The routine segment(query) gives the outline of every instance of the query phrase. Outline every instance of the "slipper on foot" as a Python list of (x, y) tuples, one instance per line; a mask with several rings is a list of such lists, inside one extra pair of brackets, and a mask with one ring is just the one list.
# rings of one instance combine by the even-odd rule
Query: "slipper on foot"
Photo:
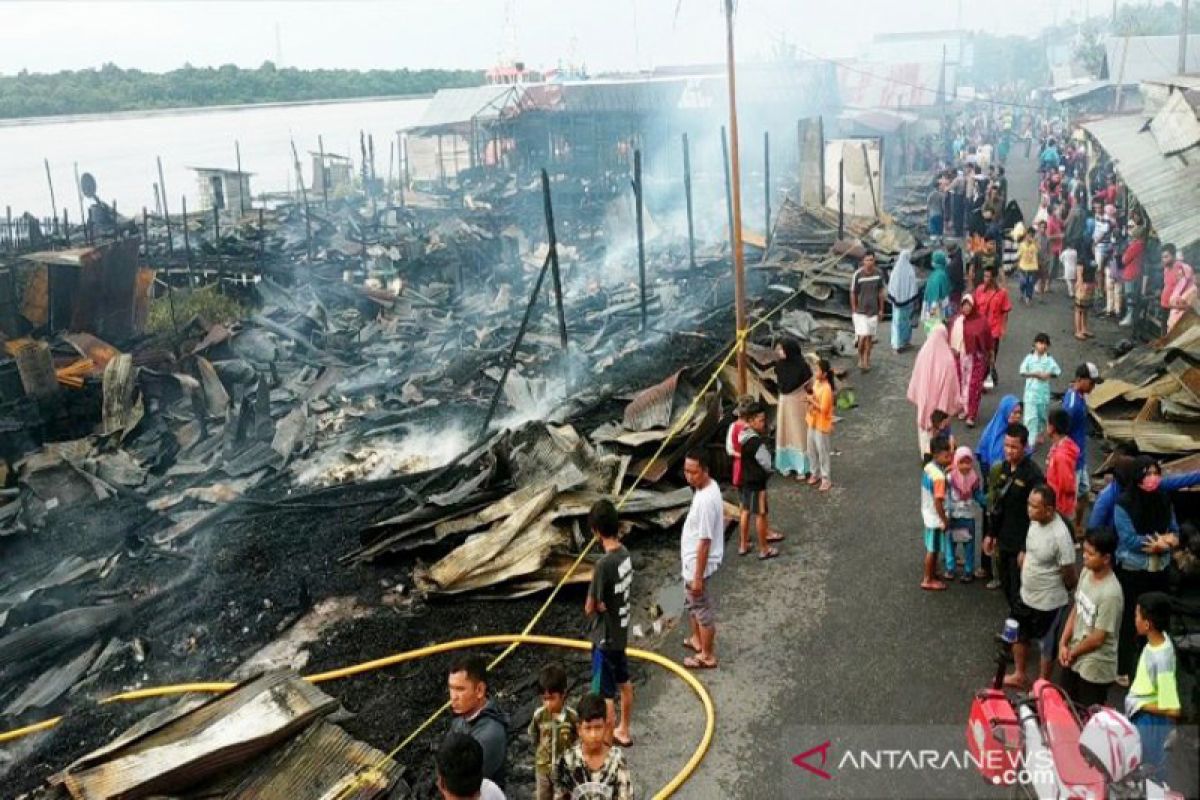
[(920, 585), (923, 590), (930, 591), (943, 591), (947, 588), (946, 584), (939, 581), (931, 581), (929, 582), (922, 582)]
[(707, 669), (715, 669), (718, 664), (714, 661), (703, 661), (697, 657), (688, 657), (683, 662), (684, 666), (690, 669), (698, 670)]
[(781, 553), (775, 548), (769, 548), (765, 551), (760, 552), (758, 558), (761, 560), (769, 560), (778, 557)]

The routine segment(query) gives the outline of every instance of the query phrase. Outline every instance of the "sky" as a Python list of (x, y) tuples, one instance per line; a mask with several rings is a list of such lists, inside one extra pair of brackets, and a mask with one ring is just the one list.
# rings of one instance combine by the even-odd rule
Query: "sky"
[[(594, 72), (720, 62), (725, 51), (721, 0), (276, 0), (162, 0), (131, 2), (37, 0), (0, 3), (0, 75), (97, 67), (105, 63), (163, 72), (183, 65), (216, 66), (227, 63), (253, 68), (268, 59), (299, 68), (488, 68), (511, 54), (536, 70), (581, 63)], [(1089, 0), (1008, 0), (999, 8), (974, 0), (737, 0), (738, 60), (768, 57), (784, 42), (799, 48), (800, 55), (841, 57), (857, 55), (876, 33), (954, 28), (962, 14), (963, 26), (1002, 33), (1029, 33), (1083, 11)], [(1090, 0), (1097, 13), (1106, 2)]]

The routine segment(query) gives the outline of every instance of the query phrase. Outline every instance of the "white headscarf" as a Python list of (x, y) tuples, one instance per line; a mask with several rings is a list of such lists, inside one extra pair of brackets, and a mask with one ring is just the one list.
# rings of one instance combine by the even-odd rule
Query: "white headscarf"
[(918, 296), (919, 290), (915, 270), (910, 260), (911, 250), (905, 249), (900, 252), (890, 274), (887, 289), (889, 298), (894, 305), (906, 305)]

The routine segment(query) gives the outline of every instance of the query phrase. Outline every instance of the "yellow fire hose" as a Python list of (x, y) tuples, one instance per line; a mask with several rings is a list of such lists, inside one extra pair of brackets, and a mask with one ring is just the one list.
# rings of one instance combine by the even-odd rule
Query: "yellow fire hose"
[[(592, 644), (588, 641), (540, 635), (496, 634), (456, 640), (399, 653), (375, 660), (305, 677), (307, 681), (315, 684), (342, 679), (433, 655), (461, 649), (501, 645), (531, 644), (590, 651)], [(676, 662), (657, 653), (631, 647), (627, 652), (630, 657), (655, 664), (666, 669), (684, 681), (700, 700), (705, 714), (704, 732), (691, 756), (681, 769), (654, 797), (667, 799), (688, 779), (703, 759), (711, 743), (715, 727), (715, 706), (706, 688), (693, 674)], [(121, 701), (132, 701), (192, 693), (220, 693), (231, 689), (237, 684), (225, 682), (189, 683), (147, 688), (112, 695), (99, 701), (104, 704)], [(60, 716), (0, 734), (0, 744), (55, 727), (64, 719)]]

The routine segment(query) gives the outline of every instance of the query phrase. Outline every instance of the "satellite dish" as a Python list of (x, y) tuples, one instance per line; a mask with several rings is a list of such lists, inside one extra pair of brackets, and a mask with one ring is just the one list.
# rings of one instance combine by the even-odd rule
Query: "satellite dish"
[(89, 173), (85, 172), (80, 178), (80, 188), (84, 196), (90, 199), (96, 199), (96, 194), (97, 186), (95, 178)]

